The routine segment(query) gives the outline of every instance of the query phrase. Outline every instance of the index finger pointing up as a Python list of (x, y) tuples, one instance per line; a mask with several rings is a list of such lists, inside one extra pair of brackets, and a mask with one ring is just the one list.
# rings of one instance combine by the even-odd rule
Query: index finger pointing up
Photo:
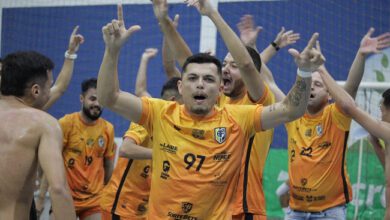
[(123, 23), (124, 22), (123, 17), (123, 13), (122, 4), (118, 4), (117, 11), (118, 21)]
[(72, 35), (76, 35), (77, 32), (79, 28), (78, 24), (76, 27), (75, 25), (75, 28), (73, 30)]
[(314, 33), (308, 43), (307, 47), (308, 49), (312, 49), (316, 43), (317, 40), (319, 36), (319, 33), (315, 32), (317, 33)]

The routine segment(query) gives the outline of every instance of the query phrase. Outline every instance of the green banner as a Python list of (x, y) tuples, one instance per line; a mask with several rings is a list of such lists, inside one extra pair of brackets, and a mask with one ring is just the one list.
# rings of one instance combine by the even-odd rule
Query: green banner
[[(351, 181), (353, 192), (353, 200), (348, 204), (347, 219), (354, 219), (355, 211), (357, 214), (357, 219), (383, 219), (385, 211), (385, 185), (384, 170), (371, 146), (366, 140), (362, 140), (362, 150), (360, 174), (360, 184), (358, 184), (359, 160), (360, 141), (355, 142), (348, 150), (347, 159), (348, 173)], [(267, 213), (268, 219), (283, 219), (284, 215), (279, 203), (279, 200), (275, 192), (278, 187), (287, 177), (287, 151), (284, 149), (270, 149), (265, 168), (263, 181), (266, 198)], [(357, 210), (355, 205), (359, 205)]]

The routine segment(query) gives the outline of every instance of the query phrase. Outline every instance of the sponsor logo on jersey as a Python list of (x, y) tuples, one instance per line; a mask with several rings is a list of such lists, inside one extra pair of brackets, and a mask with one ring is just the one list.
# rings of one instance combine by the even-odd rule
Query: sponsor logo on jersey
[(172, 212), (168, 212), (168, 217), (173, 218), (171, 219), (179, 220), (183, 219), (184, 220), (198, 220), (198, 218), (196, 217), (184, 214), (183, 216), (183, 214), (179, 214)]
[(318, 201), (325, 200), (326, 196), (325, 198), (325, 195), (317, 196), (306, 195), (306, 201), (309, 202), (313, 202)]
[(137, 208), (137, 215), (142, 215), (146, 213), (147, 209), (147, 203), (140, 203)]
[(162, 167), (163, 171), (164, 172), (162, 172), (160, 177), (163, 179), (167, 179), (169, 178), (169, 174), (168, 173), (170, 169), (170, 165), (169, 161), (165, 160), (164, 162), (163, 160), (163, 166), (162, 164), (163, 168)]
[(321, 136), (323, 133), (323, 129), (321, 124), (318, 124), (316, 127), (317, 136)]
[(331, 142), (327, 141), (325, 141), (321, 143), (317, 146), (321, 149), (326, 149), (330, 147), (331, 146)]
[(70, 147), (64, 150), (67, 151), (78, 154), (79, 156), (82, 152), (81, 149), (77, 148), (79, 147), (73, 146), (75, 147)]
[(197, 220), (198, 218), (187, 214), (192, 210), (193, 207), (193, 204), (189, 202), (182, 202), (181, 209), (184, 214), (180, 214), (173, 212), (169, 211), (168, 213), (168, 217), (170, 217), (176, 220), (182, 219), (189, 220)]
[(182, 202), (182, 211), (187, 214), (188, 213), (191, 211), (193, 204), (188, 202)]
[(164, 143), (160, 143), (160, 150), (161, 150), (168, 153), (176, 154), (176, 152), (178, 148), (179, 147), (170, 144)]
[(148, 165), (146, 165), (143, 170), (143, 172), (139, 175), (142, 177), (146, 179), (147, 178), (148, 178), (150, 170), (150, 166)]
[(308, 181), (307, 180), (306, 178), (302, 178), (301, 181), (301, 185), (304, 186), (306, 185)]
[(312, 129), (310, 128), (308, 129), (306, 129), (305, 134), (306, 137), (311, 137), (312, 135)]
[(104, 137), (100, 135), (98, 138), (98, 146), (101, 148), (103, 148), (105, 144), (105, 142)]
[(87, 143), (86, 142), (87, 147), (92, 147), (94, 142), (94, 139), (92, 138), (88, 138)]
[(215, 154), (213, 158), (214, 161), (220, 162), (224, 162), (229, 160), (231, 156), (231, 153), (230, 153), (223, 151), (223, 152)]
[(70, 158), (67, 163), (67, 167), (71, 169), (75, 168), (74, 167), (75, 159), (74, 158)]
[(214, 174), (214, 177), (215, 179), (211, 181), (211, 185), (212, 183), (213, 185), (218, 187), (221, 186), (225, 186), (227, 184), (227, 180), (221, 179), (222, 175), (221, 173), (218, 173)]
[(204, 130), (194, 129), (192, 131), (192, 136), (197, 139), (203, 139), (201, 140), (205, 139), (205, 132)]
[(214, 129), (214, 136), (216, 141), (220, 144), (222, 144), (226, 139), (226, 128), (224, 127), (219, 127)]

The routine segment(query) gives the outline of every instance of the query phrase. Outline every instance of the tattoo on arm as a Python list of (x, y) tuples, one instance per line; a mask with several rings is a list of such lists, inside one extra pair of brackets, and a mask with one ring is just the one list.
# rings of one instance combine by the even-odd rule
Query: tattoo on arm
[(305, 79), (299, 78), (295, 84), (294, 88), (291, 91), (288, 95), (288, 101), (294, 106), (299, 106), (302, 101), (303, 101), (302, 98), (305, 98), (304, 91), (306, 90), (307, 86), (304, 80)]
[(277, 105), (273, 104), (269, 106), (269, 112), (272, 112), (276, 110), (276, 106)]

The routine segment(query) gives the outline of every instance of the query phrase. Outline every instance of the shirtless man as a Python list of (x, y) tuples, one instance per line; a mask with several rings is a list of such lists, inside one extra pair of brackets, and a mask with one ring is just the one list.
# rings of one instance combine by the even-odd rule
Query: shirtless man
[(33, 193), (35, 176), (38, 164), (41, 166), (49, 181), (55, 219), (75, 219), (75, 213), (66, 180), (64, 166), (62, 160), (62, 132), (56, 119), (44, 112), (36, 109), (40, 109), (48, 102), (52, 80), (52, 70), (54, 65), (50, 59), (36, 52), (17, 52), (4, 57), (2, 71), (0, 109), (0, 141), (2, 145), (0, 152), (0, 219), (28, 219)]

